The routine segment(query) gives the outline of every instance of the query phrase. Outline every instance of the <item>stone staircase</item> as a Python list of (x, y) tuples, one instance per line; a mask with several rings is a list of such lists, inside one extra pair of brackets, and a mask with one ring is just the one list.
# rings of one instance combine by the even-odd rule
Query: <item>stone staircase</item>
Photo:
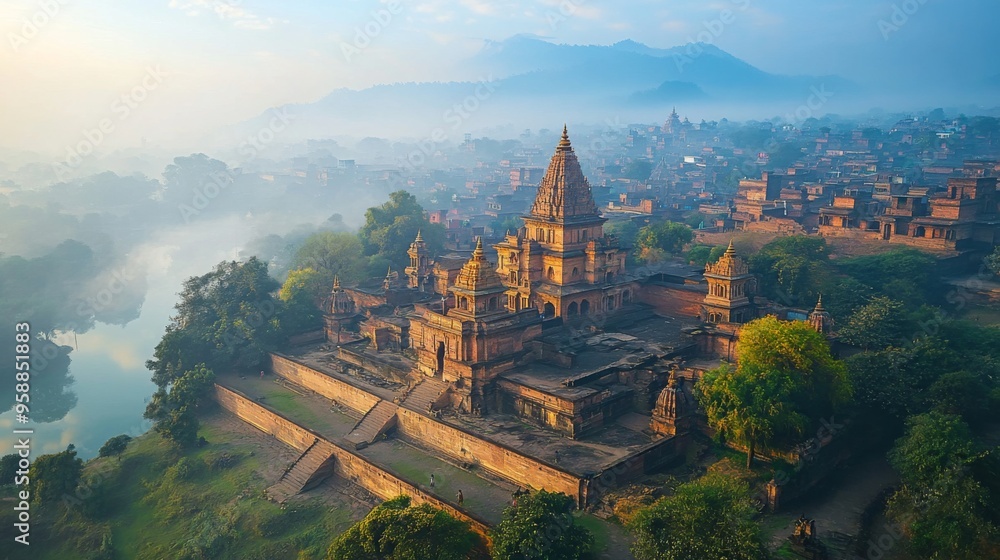
[(406, 407), (412, 410), (416, 410), (422, 412), (430, 412), (432, 406), (437, 400), (450, 386), (450, 384), (437, 379), (428, 377), (418, 383), (406, 397), (403, 402)]
[(354, 444), (356, 449), (360, 449), (374, 442), (377, 438), (395, 425), (397, 405), (389, 401), (381, 400), (373, 406), (344, 439)]
[(333, 474), (334, 456), (334, 446), (328, 442), (316, 438), (312, 443), (286, 470), (280, 479), (273, 485), (267, 489), (268, 496), (280, 503), (285, 502), (288, 498), (317, 485)]

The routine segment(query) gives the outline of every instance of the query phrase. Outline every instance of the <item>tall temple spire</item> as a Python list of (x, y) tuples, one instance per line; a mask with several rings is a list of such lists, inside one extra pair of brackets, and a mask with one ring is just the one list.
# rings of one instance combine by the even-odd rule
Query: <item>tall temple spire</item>
[(477, 243), (473, 252), (472, 256), (473, 260), (482, 261), (484, 258), (484, 251), (481, 236), (477, 236)]
[(564, 124), (563, 134), (539, 187), (531, 212), (533, 217), (549, 221), (563, 221), (567, 219), (586, 217), (598, 217), (599, 213), (588, 182), (584, 174), (570, 142), (567, 128)]
[(341, 286), (340, 282), (339, 275), (335, 275), (333, 286), (333, 291), (337, 291), (341, 290)]

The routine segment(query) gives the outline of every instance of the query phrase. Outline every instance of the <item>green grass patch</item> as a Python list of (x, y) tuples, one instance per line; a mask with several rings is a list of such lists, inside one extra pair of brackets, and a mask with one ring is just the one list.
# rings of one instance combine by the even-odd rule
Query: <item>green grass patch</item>
[[(188, 559), (205, 558), (243, 560), (293, 560), (303, 558), (323, 558), (331, 541), (356, 521), (356, 514), (349, 504), (325, 504), (316, 499), (292, 502), (284, 509), (262, 497), (266, 482), (259, 474), (261, 456), (250, 443), (231, 443), (226, 430), (208, 420), (199, 432), (210, 443), (194, 449), (179, 450), (154, 432), (135, 438), (121, 458), (91, 459), (84, 468), (88, 491), (72, 508), (61, 503), (33, 510), (32, 543), (29, 554), (10, 558), (105, 560)], [(0, 510), (0, 525), (10, 525), (9, 512)]]
[(583, 513), (576, 515), (576, 523), (589, 530), (594, 537), (594, 552), (599, 553), (605, 550), (610, 542), (610, 537), (607, 522), (590, 514)]

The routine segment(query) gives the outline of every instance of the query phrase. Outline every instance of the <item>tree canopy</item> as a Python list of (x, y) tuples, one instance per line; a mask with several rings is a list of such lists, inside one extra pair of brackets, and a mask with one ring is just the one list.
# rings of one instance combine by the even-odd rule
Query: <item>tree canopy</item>
[(126, 434), (115, 436), (106, 441), (99, 451), (99, 456), (104, 457), (117, 456), (119, 459), (124, 452), (131, 441), (132, 437)]
[(444, 511), (425, 504), (411, 506), (409, 497), (399, 496), (376, 507), (363, 519), (334, 540), (327, 553), (328, 560), (422, 560), (428, 558), (444, 560), (465, 560), (475, 558), (481, 548), (480, 537), (470, 529), (468, 523), (456, 519)]
[(722, 435), (748, 447), (747, 468), (752, 465), (754, 453), (758, 445), (768, 448), (791, 444), (798, 435), (820, 419), (827, 418), (850, 399), (851, 389), (844, 364), (832, 357), (827, 340), (805, 322), (785, 322), (770, 316), (748, 323), (741, 331), (737, 348), (739, 359), (736, 369), (728, 365), (706, 372), (696, 385), (696, 394), (707, 415), (709, 424)]
[(29, 469), (29, 483), (32, 499), (37, 502), (43, 504), (57, 502), (65, 495), (73, 495), (79, 483), (83, 469), (83, 460), (78, 457), (74, 447), (71, 443), (66, 450), (55, 454), (43, 455), (34, 459)]
[(166, 333), (154, 351), (154, 358), (145, 364), (153, 373), (153, 380), (162, 390), (194, 364), (203, 363), (210, 368), (240, 368), (257, 369), (265, 362), (267, 353), (283, 339), (278, 318), (281, 303), (271, 295), (278, 287), (278, 283), (268, 275), (266, 264), (253, 257), (243, 263), (232, 261), (220, 263), (211, 273), (185, 280), (180, 302), (176, 306), (177, 314), (166, 328)]
[(697, 480), (678, 486), (674, 494), (659, 499), (651, 506), (640, 509), (628, 526), (636, 537), (632, 550), (638, 560), (717, 560), (721, 558), (736, 560), (764, 560), (768, 557), (760, 527), (754, 520), (756, 512), (749, 485), (722, 473), (711, 473)]
[(957, 416), (931, 412), (912, 417), (907, 423), (906, 434), (898, 440), (889, 455), (890, 462), (900, 475), (903, 485), (890, 499), (887, 515), (902, 526), (910, 553), (916, 558), (962, 560), (994, 557), (1000, 549), (1000, 528), (997, 523), (1000, 508), (988, 484), (992, 484), (995, 493), (998, 460), (994, 454), (978, 452), (968, 426)]
[(328, 290), (335, 276), (339, 276), (342, 282), (349, 285), (365, 280), (367, 261), (364, 255), (364, 247), (357, 235), (341, 232), (322, 231), (308, 236), (295, 253), (292, 264), (293, 269), (311, 268), (318, 273), (318, 282)]
[(898, 344), (905, 336), (905, 323), (904, 304), (898, 301), (885, 296), (872, 297), (868, 302), (857, 309), (850, 315), (846, 324), (841, 327), (838, 334), (843, 342), (868, 350), (875, 349), (883, 349), (891, 345)]
[(590, 531), (575, 522), (572, 512), (575, 506), (572, 498), (563, 494), (541, 490), (520, 497), (516, 504), (505, 509), (501, 523), (494, 529), (492, 556), (493, 560), (576, 560), (585, 556), (593, 549), (594, 539)]
[(646, 262), (656, 262), (660, 260), (667, 254), (679, 254), (686, 244), (690, 242), (693, 236), (692, 230), (685, 224), (667, 221), (645, 226), (639, 229), (635, 240), (637, 255)]
[(778, 238), (768, 243), (748, 259), (750, 270), (760, 276), (763, 295), (784, 305), (812, 306), (817, 299), (819, 292), (819, 284), (827, 270), (828, 248), (824, 239), (820, 237), (798, 235)]
[(199, 364), (192, 369), (184, 372), (181, 376), (173, 381), (169, 388), (161, 387), (155, 392), (147, 406), (144, 416), (155, 421), (153, 429), (164, 437), (173, 441), (182, 446), (191, 446), (196, 442), (198, 425), (196, 411), (209, 398), (215, 379), (214, 373), (203, 364)]
[(392, 192), (388, 201), (380, 206), (369, 208), (365, 216), (366, 220), (359, 233), (366, 254), (381, 256), (398, 268), (404, 267), (408, 261), (406, 251), (420, 231), (431, 254), (437, 254), (443, 248), (444, 228), (439, 224), (430, 224), (423, 214), (423, 209), (417, 201), (416, 197), (404, 190)]

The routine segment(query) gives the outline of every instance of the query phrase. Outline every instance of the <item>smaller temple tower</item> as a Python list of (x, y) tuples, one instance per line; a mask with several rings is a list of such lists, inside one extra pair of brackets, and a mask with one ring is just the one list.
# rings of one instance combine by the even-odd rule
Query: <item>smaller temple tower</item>
[(671, 371), (667, 387), (662, 390), (657, 399), (650, 422), (650, 428), (655, 434), (666, 436), (673, 436), (688, 429), (689, 425), (689, 417), (692, 407), (678, 377)]
[[(337, 344), (345, 341), (343, 335), (345, 326), (352, 322), (357, 314), (355, 303), (347, 293), (342, 289), (339, 276), (335, 276), (332, 290), (329, 297), (329, 304), (325, 310), (324, 319), (327, 341)], [(347, 339), (352, 340), (353, 336)]]
[(831, 315), (824, 309), (822, 302), (822, 295), (820, 295), (817, 303), (814, 309), (809, 316), (809, 323), (819, 333), (826, 335), (832, 334), (834, 323)]
[(449, 314), (462, 318), (475, 319), (486, 315), (506, 312), (505, 300), (501, 297), (506, 288), (490, 263), (486, 260), (481, 237), (479, 237), (471, 259), (467, 262), (458, 275), (450, 291), (454, 294), (456, 306)]
[(731, 241), (725, 253), (716, 263), (707, 265), (704, 275), (708, 283), (709, 292), (704, 301), (704, 319), (711, 323), (731, 323), (740, 324), (748, 322), (755, 318), (752, 299), (749, 292), (753, 278), (745, 261), (737, 255)]
[(416, 237), (410, 246), (407, 252), (410, 259), (410, 264), (405, 269), (405, 273), (408, 278), (408, 286), (423, 292), (427, 283), (430, 274), (432, 263), (428, 255), (427, 246), (423, 239), (420, 231), (418, 230)]

